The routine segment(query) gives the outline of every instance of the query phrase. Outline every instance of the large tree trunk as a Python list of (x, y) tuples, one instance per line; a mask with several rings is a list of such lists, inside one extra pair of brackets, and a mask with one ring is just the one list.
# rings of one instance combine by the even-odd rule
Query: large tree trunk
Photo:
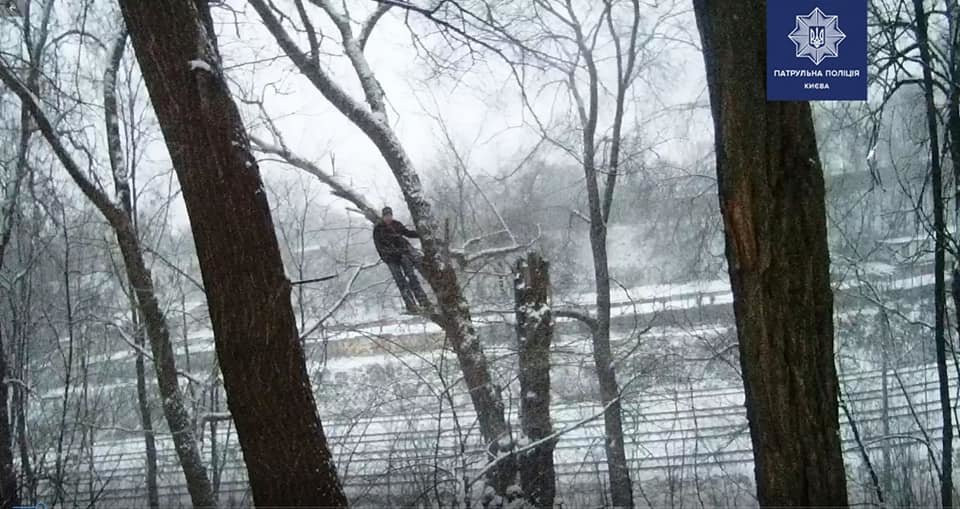
[(944, 508), (952, 507), (952, 443), (953, 431), (946, 349), (946, 302), (945, 269), (946, 230), (944, 209), (942, 167), (940, 158), (939, 129), (938, 113), (934, 100), (935, 93), (932, 72), (932, 62), (928, 33), (927, 14), (922, 0), (913, 0), (915, 19), (914, 27), (922, 66), (924, 99), (929, 141), (934, 237), (935, 313), (934, 334), (943, 430), (942, 435), (941, 504)]
[(730, 279), (733, 292), (747, 410), (753, 446), (758, 497), (761, 506), (846, 506), (847, 496), (838, 425), (838, 386), (833, 348), (833, 301), (830, 284), (823, 181), (810, 105), (805, 102), (765, 102), (765, 2), (761, 0), (693, 0), (702, 41), (715, 130), (716, 165)]
[[(537, 253), (530, 253), (526, 260), (518, 259), (514, 275), (516, 327), (518, 343), (521, 429), (529, 442), (537, 442), (548, 437), (553, 433), (550, 415), (550, 352), (553, 336), (553, 322), (551, 310), (548, 264)], [(556, 440), (550, 440), (519, 455), (519, 467), (521, 487), (527, 500), (536, 507), (553, 507), (556, 489), (556, 481), (553, 456)]]
[(212, 22), (206, 1), (176, 0), (121, 0), (120, 5), (183, 192), (201, 268), (229, 408), (237, 428), (255, 504), (277, 506), (345, 506), (347, 502), (339, 482), (317, 412), (290, 301), (290, 283), (286, 278), (266, 196), (255, 159), (251, 154), (246, 131), (222, 73)]

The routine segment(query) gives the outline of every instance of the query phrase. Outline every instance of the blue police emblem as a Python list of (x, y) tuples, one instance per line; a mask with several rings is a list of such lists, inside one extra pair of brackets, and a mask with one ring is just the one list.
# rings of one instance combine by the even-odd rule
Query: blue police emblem
[(838, 27), (839, 17), (825, 15), (818, 7), (805, 16), (796, 16), (796, 27), (788, 36), (794, 43), (796, 47), (796, 57), (801, 58), (805, 57), (810, 59), (815, 65), (819, 65), (825, 58), (838, 56), (839, 43), (847, 37)]

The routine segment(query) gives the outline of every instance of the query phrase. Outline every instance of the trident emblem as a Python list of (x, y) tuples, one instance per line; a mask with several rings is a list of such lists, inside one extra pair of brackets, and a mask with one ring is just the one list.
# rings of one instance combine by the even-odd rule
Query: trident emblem
[(825, 43), (825, 26), (810, 26), (809, 29), (809, 43), (811, 47), (818, 48), (822, 47)]

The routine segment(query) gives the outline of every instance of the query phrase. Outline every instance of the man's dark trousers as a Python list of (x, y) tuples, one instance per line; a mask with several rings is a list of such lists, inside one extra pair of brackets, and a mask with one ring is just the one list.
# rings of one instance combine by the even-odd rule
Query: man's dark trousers
[(416, 274), (416, 264), (413, 258), (410, 254), (402, 254), (398, 261), (391, 261), (386, 263), (393, 277), (408, 310), (429, 306), (429, 300), (420, 283)]

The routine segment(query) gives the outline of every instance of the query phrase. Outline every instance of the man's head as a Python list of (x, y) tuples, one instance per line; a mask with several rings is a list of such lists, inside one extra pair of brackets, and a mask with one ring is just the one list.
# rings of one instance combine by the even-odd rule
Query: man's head
[(382, 210), (382, 218), (385, 223), (391, 223), (393, 219), (393, 213), (391, 208), (389, 207), (384, 207)]

